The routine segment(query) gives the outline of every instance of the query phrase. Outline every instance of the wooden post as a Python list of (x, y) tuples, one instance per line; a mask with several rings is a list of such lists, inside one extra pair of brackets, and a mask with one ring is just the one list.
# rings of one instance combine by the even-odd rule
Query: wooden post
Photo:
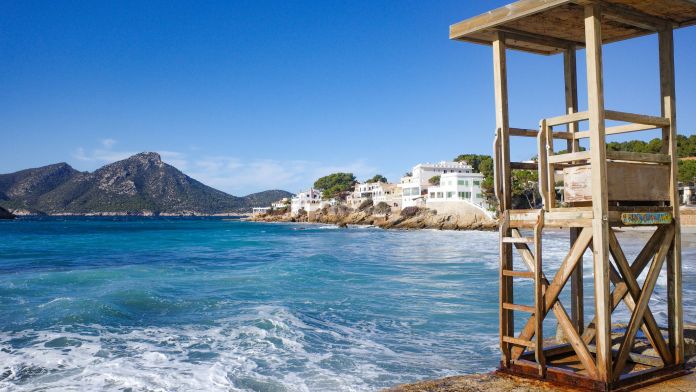
[(496, 115), (496, 126), (499, 131), (500, 154), (499, 161), (501, 168), (497, 171), (501, 176), (502, 197), (499, 201), (505, 224), (500, 225), (500, 267), (501, 271), (500, 284), (500, 328), (502, 359), (504, 366), (509, 367), (510, 363), (510, 354), (509, 345), (502, 341), (502, 336), (514, 336), (514, 315), (512, 311), (502, 308), (502, 303), (513, 303), (513, 277), (501, 275), (503, 270), (513, 270), (512, 246), (502, 242), (502, 237), (509, 237), (511, 233), (507, 223), (508, 216), (507, 212), (511, 207), (511, 188), (509, 123), (507, 83), (505, 38), (503, 33), (498, 32), (493, 45), (494, 74)]
[[(566, 114), (578, 113), (577, 75), (576, 54), (576, 48), (572, 46), (567, 48), (563, 55), (564, 61), (564, 70), (565, 92)], [(583, 264), (580, 262), (570, 279), (571, 287), (571, 318), (575, 327), (579, 334), (583, 334), (584, 324), (584, 301), (583, 278)], [(575, 153), (579, 151), (579, 143), (577, 139), (567, 141), (567, 151)], [(570, 228), (570, 245), (572, 246), (578, 236), (580, 228)], [(579, 129), (577, 121), (567, 124), (567, 131), (570, 133), (576, 133)]]
[(676, 120), (673, 30), (669, 27), (658, 32), (659, 44), (660, 81), (662, 116), (670, 120), (670, 126), (663, 128), (663, 149), (666, 147), (671, 159), (670, 194), (673, 218), (674, 232), (674, 238), (667, 259), (668, 307), (669, 350), (673, 353), (675, 363), (684, 364), (683, 318), (682, 297), (682, 274), (679, 203), (677, 183), (678, 160), (676, 146), (676, 137), (677, 133)]
[(496, 119), (496, 126), (500, 131), (501, 155), (501, 168), (503, 200), (500, 200), (501, 205), (501, 210), (506, 210), (511, 208), (511, 187), (510, 154), (509, 120), (506, 51), (504, 32), (497, 32), (496, 40), (493, 43), (493, 48), (495, 95)]
[(612, 381), (611, 322), (611, 299), (609, 270), (608, 221), (608, 204), (607, 183), (604, 98), (603, 93), (601, 12), (599, 4), (593, 4), (585, 6), (585, 24), (589, 122), (590, 136), (590, 154), (593, 218), (592, 222), (593, 240), (596, 328), (596, 362), (600, 381), (607, 383)]

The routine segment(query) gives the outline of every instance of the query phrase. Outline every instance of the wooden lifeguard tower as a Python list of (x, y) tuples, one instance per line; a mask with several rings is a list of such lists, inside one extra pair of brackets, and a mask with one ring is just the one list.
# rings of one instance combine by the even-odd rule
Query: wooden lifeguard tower
[[(500, 325), (501, 371), (530, 376), (595, 390), (614, 390), (628, 388), (682, 374), (684, 370), (681, 252), (677, 181), (676, 124), (673, 29), (696, 24), (696, 0), (522, 0), (450, 26), (450, 39), (493, 45), (496, 121), (494, 149), (495, 187), (500, 213)], [(661, 117), (607, 110), (604, 104), (602, 65), (602, 45), (655, 33), (659, 36), (660, 103)], [(564, 59), (566, 111), (540, 120), (539, 130), (509, 127), (506, 52), (507, 48), (545, 55), (562, 54)], [(512, 210), (511, 173), (517, 169), (538, 170), (543, 205), (541, 209)], [(606, 151), (606, 135), (661, 129), (663, 150), (656, 154)], [(570, 248), (555, 276), (545, 271), (542, 253), (542, 233), (545, 228), (569, 228)], [(614, 228), (632, 225), (652, 226), (655, 230), (633, 262), (629, 263), (615, 234)], [(667, 278), (667, 332), (664, 336), (649, 306), (656, 282), (665, 263)], [(510, 136), (533, 137), (538, 141), (538, 163), (510, 162)], [(585, 321), (582, 264), (583, 255), (589, 247), (593, 256), (593, 287), (595, 316), (590, 322)], [(577, 48), (586, 49), (588, 110), (578, 111), (576, 56)], [(543, 322), (549, 313), (553, 313), (569, 344), (544, 347)], [(513, 302), (513, 281), (519, 278), (533, 280), (534, 304), (526, 305)], [(627, 328), (612, 332), (612, 314), (623, 301), (631, 313)], [(651, 356), (632, 352), (640, 329), (656, 354)], [(570, 284), (570, 315), (558, 297), (568, 280)], [(514, 314), (530, 314), (520, 332), (515, 332)], [(527, 270), (513, 270), (513, 247), (517, 250)], [(564, 203), (557, 202), (556, 178), (563, 176)], [(554, 141), (562, 143), (566, 153), (554, 154)], [(642, 284), (637, 280), (647, 267), (647, 274)], [(639, 61), (650, 59), (643, 53)]]

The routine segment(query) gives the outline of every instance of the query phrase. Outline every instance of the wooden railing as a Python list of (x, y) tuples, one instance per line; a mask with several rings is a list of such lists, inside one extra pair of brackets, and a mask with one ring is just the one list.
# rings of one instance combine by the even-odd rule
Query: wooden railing
[[(539, 182), (540, 191), (545, 211), (556, 207), (555, 184), (555, 173), (558, 167), (567, 167), (588, 164), (590, 160), (590, 151), (578, 151), (555, 155), (552, 140), (557, 139), (578, 140), (590, 137), (590, 131), (585, 130), (576, 132), (554, 132), (553, 128), (558, 126), (585, 121), (589, 119), (589, 112), (585, 111), (544, 119), (540, 123), (540, 130), (537, 135)], [(606, 120), (629, 122), (629, 124), (614, 126), (605, 128), (605, 135), (611, 135), (670, 127), (670, 120), (666, 118), (607, 110), (604, 112)], [(617, 151), (606, 151), (607, 160), (649, 164), (671, 164), (671, 155), (662, 153), (644, 153)]]

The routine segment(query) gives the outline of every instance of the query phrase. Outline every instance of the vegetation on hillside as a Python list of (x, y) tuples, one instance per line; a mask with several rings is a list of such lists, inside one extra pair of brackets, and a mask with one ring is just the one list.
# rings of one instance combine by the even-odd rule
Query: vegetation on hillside
[(355, 176), (351, 173), (334, 173), (329, 175), (322, 177), (315, 181), (314, 188), (322, 192), (322, 197), (326, 199), (335, 198), (344, 198), (347, 192), (348, 192), (352, 189), (356, 182)]
[(372, 177), (372, 178), (365, 181), (367, 183), (374, 183), (378, 182), (382, 183), (386, 183), (388, 182), (387, 178), (380, 174), (376, 174), (376, 175)]

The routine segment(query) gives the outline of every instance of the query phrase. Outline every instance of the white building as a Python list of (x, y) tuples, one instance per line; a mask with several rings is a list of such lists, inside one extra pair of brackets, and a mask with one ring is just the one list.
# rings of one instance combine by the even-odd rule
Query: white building
[(380, 202), (384, 202), (394, 209), (400, 209), (401, 201), (401, 188), (396, 184), (377, 182), (369, 182), (371, 183), (356, 184), (353, 191), (346, 198), (346, 204), (352, 208), (357, 208), (365, 201), (369, 199), (373, 200), (373, 204), (377, 204)]
[(402, 190), (402, 208), (412, 206), (423, 206), (427, 203), (425, 200), (428, 194), (428, 189), (433, 186), (428, 181), (435, 176), (442, 176), (449, 173), (468, 174), (466, 173), (481, 175), (477, 173), (473, 173), (473, 168), (465, 162), (442, 161), (438, 163), (422, 163), (414, 166), (409, 176), (402, 177), (399, 186)]
[(426, 203), (427, 207), (434, 206), (439, 202), (450, 202), (465, 201), (485, 209), (487, 207), (481, 186), (484, 176), (480, 173), (463, 173), (452, 172), (441, 175), (439, 186), (429, 186)]
[(280, 200), (271, 204), (272, 209), (275, 210), (280, 210), (284, 209), (289, 205), (291, 204), (291, 199), (289, 198), (284, 198)]
[(296, 215), (302, 210), (306, 211), (307, 213), (316, 211), (321, 209), (322, 205), (322, 201), (321, 192), (312, 188), (306, 191), (301, 192), (294, 196), (291, 200), (291, 214)]
[(270, 211), (271, 208), (269, 207), (253, 207), (252, 209), (252, 213), (253, 215), (257, 215), (264, 214)]

